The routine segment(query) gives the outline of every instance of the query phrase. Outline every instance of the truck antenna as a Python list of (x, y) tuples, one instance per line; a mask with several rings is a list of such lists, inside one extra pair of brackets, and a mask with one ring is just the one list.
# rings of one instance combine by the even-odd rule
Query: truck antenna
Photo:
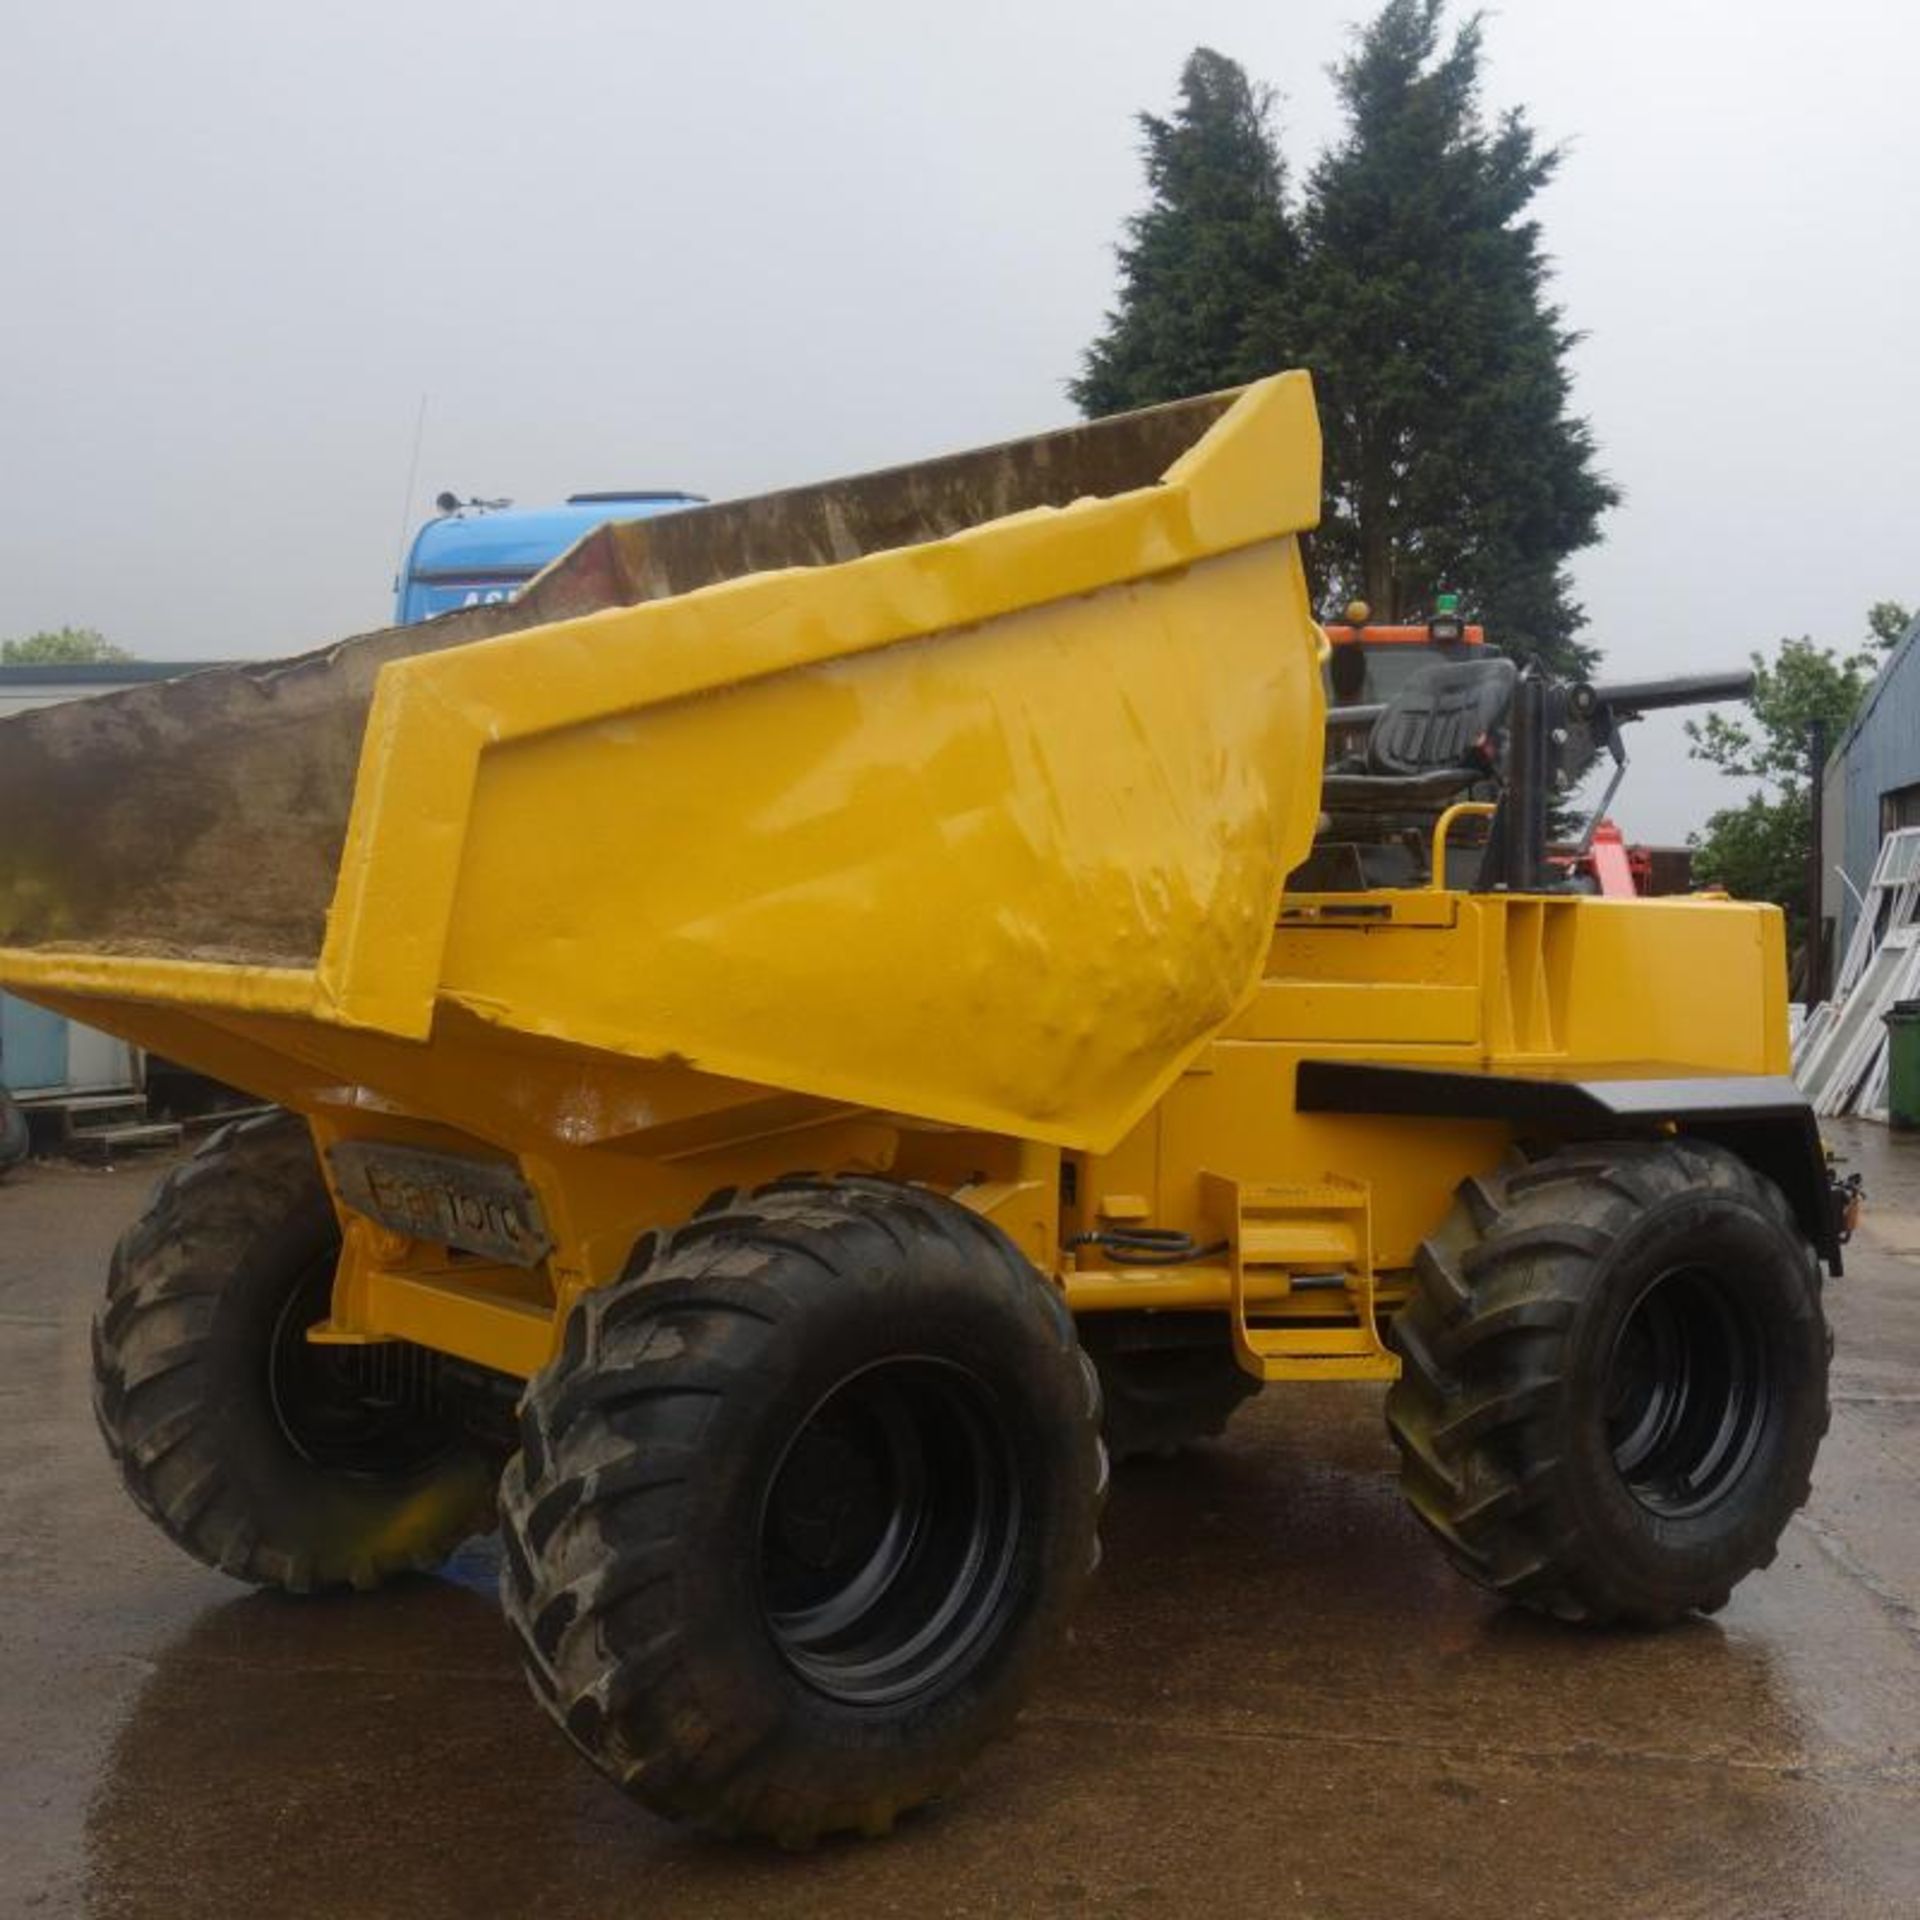
[(428, 394), (423, 390), (419, 402), (403, 501), (395, 568), (395, 592), (406, 563), (407, 539), (428, 407)]

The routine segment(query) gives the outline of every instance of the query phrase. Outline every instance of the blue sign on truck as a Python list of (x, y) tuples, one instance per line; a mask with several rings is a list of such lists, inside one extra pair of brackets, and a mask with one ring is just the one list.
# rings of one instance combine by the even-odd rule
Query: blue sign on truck
[(516, 508), (507, 502), (459, 501), (449, 493), (439, 496), (440, 516), (425, 523), (414, 538), (396, 588), (396, 624), (410, 624), (459, 609), (503, 601), (592, 530), (605, 523), (646, 518), (706, 504), (704, 496), (678, 491), (647, 490), (575, 494), (556, 507)]

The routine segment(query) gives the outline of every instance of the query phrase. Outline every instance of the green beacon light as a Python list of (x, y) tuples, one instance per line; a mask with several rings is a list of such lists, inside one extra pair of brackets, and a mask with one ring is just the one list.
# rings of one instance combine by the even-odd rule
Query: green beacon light
[(1436, 595), (1433, 612), (1427, 625), (1430, 643), (1448, 645), (1457, 644), (1463, 639), (1463, 625), (1459, 611), (1459, 594), (1452, 592), (1443, 592)]

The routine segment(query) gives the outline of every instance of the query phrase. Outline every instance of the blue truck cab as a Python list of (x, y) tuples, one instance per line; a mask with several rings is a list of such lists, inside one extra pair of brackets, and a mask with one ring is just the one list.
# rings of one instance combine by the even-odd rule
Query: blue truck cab
[(553, 507), (517, 508), (506, 502), (459, 501), (447, 493), (438, 497), (439, 515), (423, 524), (413, 540), (396, 587), (395, 624), (412, 624), (450, 611), (503, 601), (593, 529), (608, 522), (647, 518), (705, 504), (704, 496), (678, 491), (580, 493)]

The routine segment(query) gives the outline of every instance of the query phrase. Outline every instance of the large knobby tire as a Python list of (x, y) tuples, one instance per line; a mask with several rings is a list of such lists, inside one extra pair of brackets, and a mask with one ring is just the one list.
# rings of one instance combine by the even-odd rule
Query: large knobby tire
[(1104, 1435), (1109, 1455), (1116, 1464), (1139, 1458), (1166, 1458), (1197, 1442), (1222, 1435), (1234, 1412), (1262, 1387), (1236, 1360), (1225, 1316), (1217, 1313), (1150, 1312), (1134, 1310), (1088, 1314), (1080, 1323), (1081, 1338), (1099, 1373), (1104, 1411)]
[(522, 1447), (502, 1481), (503, 1596), (535, 1696), (594, 1765), (657, 1813), (800, 1846), (833, 1831), (886, 1832), (897, 1814), (940, 1795), (1015, 1713), (1093, 1568), (1105, 1475), (1096, 1381), (1058, 1294), (991, 1224), (941, 1196), (876, 1180), (777, 1182), (640, 1245), (625, 1278), (575, 1306), (558, 1359), (531, 1384), (522, 1407)]
[(1462, 1573), (1505, 1598), (1567, 1621), (1660, 1625), (1723, 1606), (1737, 1581), (1771, 1562), (1787, 1520), (1807, 1500), (1814, 1457), (1827, 1426), (1830, 1338), (1822, 1311), (1820, 1266), (1779, 1189), (1725, 1149), (1677, 1139), (1578, 1146), (1464, 1184), (1450, 1221), (1419, 1250), (1417, 1292), (1392, 1326), (1404, 1369), (1386, 1404), (1407, 1498)]
[(443, 1419), (363, 1387), (353, 1350), (310, 1346), (304, 1330), (326, 1316), (341, 1237), (306, 1127), (294, 1116), (274, 1114), (225, 1128), (165, 1177), (148, 1209), (118, 1244), (93, 1334), (95, 1412), (108, 1447), (135, 1502), (162, 1531), (198, 1560), (242, 1580), (301, 1593), (376, 1586), (395, 1573), (432, 1568), (466, 1537), (489, 1526), (494, 1471), (484, 1452)]

